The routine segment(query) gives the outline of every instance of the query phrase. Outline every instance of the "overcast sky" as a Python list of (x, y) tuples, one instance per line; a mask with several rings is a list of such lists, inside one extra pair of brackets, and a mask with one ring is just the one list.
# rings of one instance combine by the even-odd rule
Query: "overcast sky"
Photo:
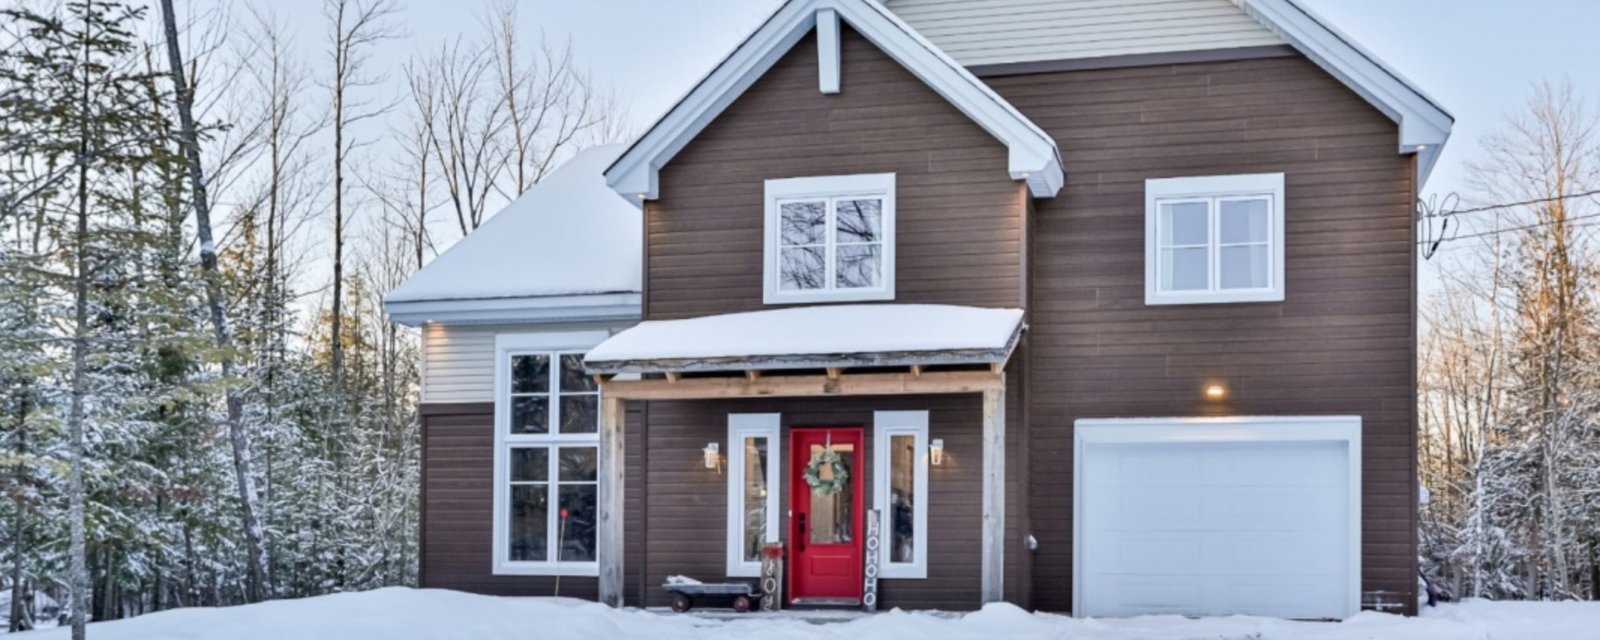
[[(1600, 1), (1586, 0), (1301, 0), (1438, 100), (1458, 118), (1454, 136), (1423, 194), (1465, 191), (1463, 165), (1480, 154), (1479, 138), (1500, 125), (1506, 112), (1518, 108), (1538, 79), (1568, 77), (1590, 102), (1600, 102), (1600, 39), (1593, 30), (1600, 25)], [(521, 18), (529, 33), (541, 32), (557, 40), (570, 39), (578, 60), (626, 100), (636, 130), (644, 129), (759, 24), (781, 0), (521, 0)], [(377, 59), (391, 61), (394, 68), (416, 51), (429, 49), (460, 33), (477, 33), (483, 20), (483, 5), (472, 0), (402, 0), (406, 39), (387, 44)], [(280, 0), (272, 4), (291, 17), (310, 58), (322, 55), (325, 27), (320, 0)]]

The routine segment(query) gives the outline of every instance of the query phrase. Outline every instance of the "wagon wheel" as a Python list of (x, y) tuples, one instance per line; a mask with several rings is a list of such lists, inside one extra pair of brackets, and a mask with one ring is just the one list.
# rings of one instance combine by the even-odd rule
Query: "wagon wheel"
[(738, 595), (733, 598), (732, 603), (733, 610), (738, 613), (748, 613), (752, 608), (752, 599), (747, 595)]
[(686, 594), (679, 593), (674, 595), (671, 607), (674, 612), (681, 613), (689, 611), (693, 606), (693, 599)]

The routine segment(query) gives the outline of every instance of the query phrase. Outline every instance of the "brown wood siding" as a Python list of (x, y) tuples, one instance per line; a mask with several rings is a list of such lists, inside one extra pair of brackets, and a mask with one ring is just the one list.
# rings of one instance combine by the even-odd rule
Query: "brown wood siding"
[(647, 206), (646, 315), (651, 320), (763, 309), (764, 183), (767, 179), (865, 173), (897, 174), (897, 302), (941, 303), (1007, 307), (1019, 306), (1022, 186), (1008, 178), (1006, 148), (859, 34), (847, 28), (843, 32), (842, 93), (826, 96), (818, 90), (816, 38), (803, 39), (661, 171), (661, 198)]
[[(555, 578), (546, 576), (495, 576), (492, 571), (494, 420), (493, 403), (462, 403), (458, 404), (424, 404), (421, 408), (423, 423), (423, 446), (420, 586), (496, 595), (546, 596), (555, 594)], [(634, 410), (629, 414), (628, 459), (629, 473), (625, 525), (639, 524), (644, 498), (639, 470), (643, 465), (640, 416)], [(567, 576), (560, 580), (561, 596), (597, 599), (597, 579)], [(643, 559), (639, 552), (642, 529), (629, 529), (625, 567), (639, 567)], [(634, 605), (640, 593), (635, 573), (629, 571), (625, 596)]]
[[(927, 579), (887, 579), (880, 581), (880, 607), (972, 610), (980, 606), (981, 467), (982, 421), (980, 397), (976, 394), (920, 397), (870, 397), (649, 402), (649, 433), (645, 440), (652, 459), (644, 480), (651, 492), (643, 517), (648, 521), (646, 584), (660, 584), (669, 575), (682, 574), (708, 581), (726, 575), (726, 474), (705, 469), (700, 452), (709, 441), (726, 444), (729, 413), (781, 413), (780, 513), (787, 513), (793, 471), (788, 459), (790, 429), (794, 427), (865, 427), (866, 447), (860, 474), (868, 509), (872, 503), (873, 411), (929, 410), (929, 437), (945, 440), (946, 462), (929, 468), (929, 571)], [(1027, 597), (1022, 562), (1026, 558), (1023, 504), (1016, 498), (1027, 479), (1008, 475), (1012, 496), (1008, 496), (1006, 583), (1007, 600), (1022, 602)], [(648, 589), (647, 606), (666, 606), (669, 602), (666, 592)], [(1012, 436), (1008, 441), (1008, 459), (1014, 461), (1023, 456), (1022, 441)], [(787, 539), (787, 517), (779, 525)]]
[[(1396, 125), (1313, 64), (1297, 57), (1013, 76), (989, 79), (990, 85), (1058, 139), (1068, 179), (1060, 198), (1037, 201), (1029, 251), (1032, 261), (1028, 346), (1032, 528), (1040, 543), (1033, 568), (1033, 602), (1040, 609), (1066, 611), (1071, 605), (1073, 422), (1080, 418), (1223, 415), (1355, 414), (1363, 417), (1363, 591), (1383, 591), (1410, 612), (1416, 603), (1415, 449), (1413, 164), (1396, 153)], [(1144, 182), (1147, 178), (1261, 172), (1286, 172), (1286, 300), (1282, 303), (1148, 307), (1144, 302)], [(1204, 401), (1201, 388), (1213, 380), (1230, 388), (1227, 402)]]

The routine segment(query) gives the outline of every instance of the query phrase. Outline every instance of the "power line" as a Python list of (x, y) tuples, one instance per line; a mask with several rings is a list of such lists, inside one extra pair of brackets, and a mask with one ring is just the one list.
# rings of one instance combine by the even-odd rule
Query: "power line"
[[(1416, 243), (1424, 248), (1422, 252), (1425, 259), (1431, 259), (1444, 244), (1452, 241), (1485, 237), (1510, 232), (1524, 231), (1560, 223), (1596, 217), (1600, 214), (1589, 214), (1564, 218), (1558, 221), (1551, 221), (1464, 235), (1449, 235), (1456, 215), (1482, 213), (1582, 198), (1600, 196), (1600, 189), (1587, 191), (1509, 203), (1494, 204), (1464, 209), (1454, 209), (1447, 211), (1436, 211), (1431, 209), (1449, 207), (1461, 199), (1453, 192), (1440, 200), (1437, 195), (1426, 201), (1418, 201), (1418, 208), (1424, 212), (1418, 216), (1418, 221), (1424, 224), (1423, 234), (1425, 238)], [(1429, 220), (1442, 219), (1443, 223), (1436, 236)], [(1588, 225), (1579, 225), (1574, 228), (1581, 228)]]
[[(1575, 232), (1586, 229), (1600, 229), (1600, 220), (1572, 225), (1571, 229)], [(1433, 253), (1446, 252), (1452, 252), (1458, 250), (1472, 248), (1470, 245), (1462, 244), (1455, 244), (1438, 247)], [(1487, 232), (1483, 235), (1491, 235), (1497, 233), (1516, 231), (1517, 229), (1508, 228), (1495, 232)], [(1419, 246), (1428, 242), (1419, 242)]]
[[(1548, 221), (1464, 235), (1455, 236), (1437, 241), (1444, 242), (1477, 238), (1512, 232), (1524, 231), (1565, 222), (1571, 222), (1594, 218), (1600, 218), (1600, 213), (1594, 213), (1577, 216), (1573, 216), (1557, 221)], [(1589, 227), (1594, 225), (1574, 225), (1574, 229)], [(1431, 244), (1431, 241), (1422, 241), (1417, 244)]]
[(1600, 189), (1510, 203), (1487, 205), (1479, 207), (1441, 212), (1428, 212), (1424, 218), (1447, 217), (1453, 215), (1479, 213), (1540, 204), (1546, 204), (1565, 200), (1596, 196), (1600, 196)]

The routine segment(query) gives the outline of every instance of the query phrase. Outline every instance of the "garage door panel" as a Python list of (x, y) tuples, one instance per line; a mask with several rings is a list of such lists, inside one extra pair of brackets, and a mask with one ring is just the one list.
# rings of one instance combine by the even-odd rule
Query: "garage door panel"
[(1315, 488), (1287, 487), (1246, 488), (1232, 488), (1220, 496), (1213, 492), (1205, 501), (1210, 508), (1206, 516), (1208, 526), (1232, 530), (1243, 528), (1264, 531), (1326, 531), (1342, 534), (1348, 526), (1345, 511), (1348, 492), (1346, 487), (1321, 487)]
[(1345, 464), (1343, 444), (1339, 443), (1321, 443), (1284, 442), (1279, 443), (1217, 444), (1208, 445), (1204, 451), (1191, 454), (1203, 457), (1201, 476), (1191, 479), (1195, 483), (1207, 486), (1253, 486), (1268, 485), (1301, 487), (1334, 485), (1343, 478), (1342, 473), (1330, 475), (1313, 471), (1342, 472)]
[(1206, 615), (1242, 613), (1297, 618), (1340, 617), (1349, 613), (1352, 554), (1349, 443), (1336, 441), (1085, 443), (1080, 450), (1079, 560), (1082, 615), (1119, 616), (1164, 613)]
[(1109, 537), (1095, 547), (1098, 552), (1085, 559), (1085, 569), (1093, 573), (1135, 575), (1162, 575), (1171, 571), (1172, 567), (1187, 563), (1193, 558), (1204, 555), (1203, 550), (1206, 542), (1193, 536), (1176, 533), (1129, 533)]
[(1240, 578), (1226, 590), (1211, 588), (1212, 575), (1173, 574), (1159, 578), (1148, 576), (1110, 576), (1103, 587), (1085, 595), (1086, 605), (1093, 610), (1119, 610), (1121, 616), (1172, 614), (1187, 615), (1214, 615), (1218, 611), (1247, 611), (1252, 615), (1292, 618), (1305, 618), (1305, 601), (1309, 599), (1327, 601), (1344, 597), (1335, 586), (1323, 580), (1301, 577), (1272, 577)]
[[(1347, 492), (1344, 487), (1308, 488), (1284, 487), (1242, 487), (1221, 493), (1213, 487), (1126, 488), (1108, 487), (1116, 490), (1102, 497), (1090, 498), (1084, 512), (1089, 523), (1102, 523), (1091, 528), (1111, 532), (1137, 530), (1238, 530), (1242, 525), (1268, 530), (1338, 529), (1346, 525), (1343, 513), (1326, 508), (1327, 503), (1346, 500)], [(1114, 512), (1101, 515), (1102, 509)]]

